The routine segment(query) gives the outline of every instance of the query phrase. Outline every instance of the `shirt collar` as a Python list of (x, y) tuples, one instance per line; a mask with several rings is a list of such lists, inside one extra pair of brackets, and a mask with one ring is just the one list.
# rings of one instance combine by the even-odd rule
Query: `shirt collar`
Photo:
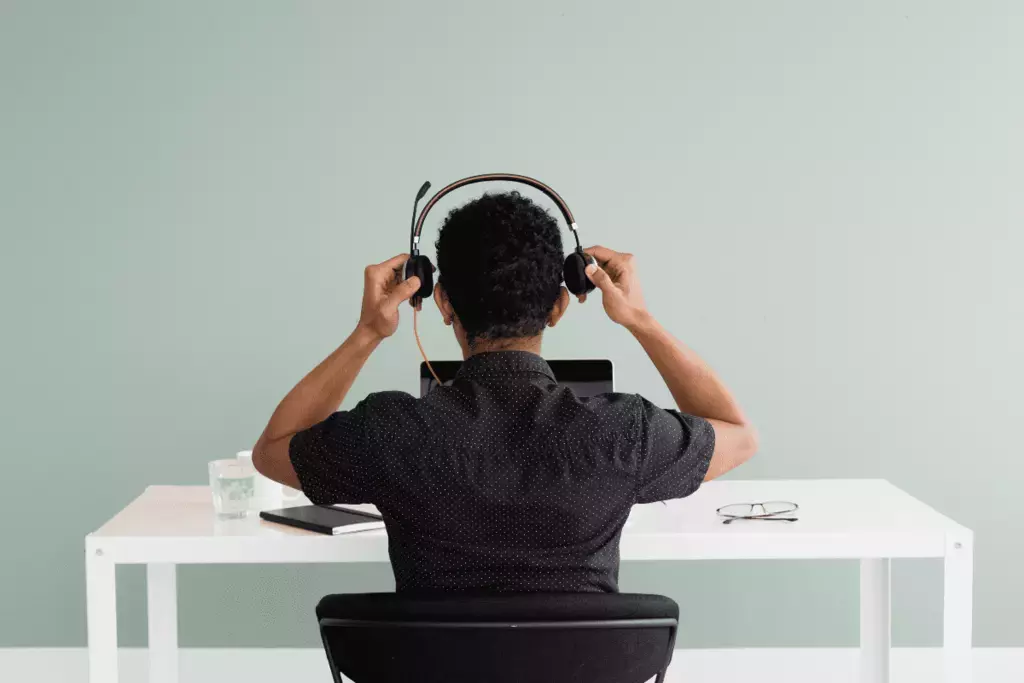
[(534, 373), (544, 375), (554, 383), (555, 377), (549, 365), (538, 355), (523, 351), (498, 351), (477, 354), (473, 355), (462, 363), (457, 374), (457, 378), (477, 380), (485, 379), (506, 378), (511, 376)]

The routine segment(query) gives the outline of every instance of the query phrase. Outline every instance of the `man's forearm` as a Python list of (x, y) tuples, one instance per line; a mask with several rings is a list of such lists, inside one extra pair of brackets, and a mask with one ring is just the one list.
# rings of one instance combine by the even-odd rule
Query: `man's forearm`
[(680, 411), (708, 419), (745, 426), (747, 421), (736, 400), (710, 367), (695, 353), (673, 337), (651, 316), (647, 315), (629, 327), (630, 331), (640, 343), (658, 370), (669, 389)]
[(366, 361), (381, 341), (381, 337), (361, 326), (357, 326), (356, 330), (329, 356), (299, 382), (280, 403), (271, 418), (260, 441), (274, 441), (291, 436), (324, 420), (338, 409)]

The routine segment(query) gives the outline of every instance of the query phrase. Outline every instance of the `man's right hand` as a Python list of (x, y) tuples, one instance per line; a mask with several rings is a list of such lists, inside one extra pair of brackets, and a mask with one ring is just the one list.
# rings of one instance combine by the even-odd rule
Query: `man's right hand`
[(594, 246), (583, 250), (595, 259), (598, 265), (588, 265), (585, 272), (589, 278), (601, 292), (604, 309), (611, 320), (627, 328), (632, 328), (644, 321), (648, 316), (636, 272), (634, 256), (630, 254), (616, 252), (601, 246)]

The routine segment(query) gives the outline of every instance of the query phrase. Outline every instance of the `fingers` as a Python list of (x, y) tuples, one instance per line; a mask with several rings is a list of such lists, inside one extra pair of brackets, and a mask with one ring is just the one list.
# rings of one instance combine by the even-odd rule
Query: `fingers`
[(421, 285), (420, 279), (416, 276), (413, 276), (397, 284), (387, 297), (388, 304), (396, 307), (400, 304), (410, 299), (419, 289)]
[(584, 253), (594, 257), (598, 263), (602, 265), (612, 260), (619, 255), (619, 253), (600, 245), (595, 245), (584, 249)]
[(409, 258), (409, 253), (404, 253), (395, 256), (381, 263), (367, 266), (364, 272), (366, 280), (382, 281), (392, 277), (396, 272), (400, 272), (401, 268)]
[(408, 253), (401, 253), (379, 264), (378, 267), (392, 270), (403, 265), (410, 257)]

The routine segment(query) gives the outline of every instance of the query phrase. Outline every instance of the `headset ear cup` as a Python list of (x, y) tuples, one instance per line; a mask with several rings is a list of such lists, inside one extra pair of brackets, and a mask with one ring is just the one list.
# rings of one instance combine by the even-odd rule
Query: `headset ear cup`
[(414, 296), (412, 297), (414, 301), (428, 298), (432, 295), (433, 289), (433, 267), (428, 257), (421, 255), (417, 255), (412, 257), (406, 261), (403, 280), (415, 276), (420, 279), (421, 286)]
[(563, 277), (568, 290), (573, 294), (578, 296), (592, 291), (595, 287), (592, 281), (587, 277), (585, 269), (588, 264), (594, 262), (593, 258), (586, 254), (577, 251), (570, 254), (565, 261), (563, 271)]

